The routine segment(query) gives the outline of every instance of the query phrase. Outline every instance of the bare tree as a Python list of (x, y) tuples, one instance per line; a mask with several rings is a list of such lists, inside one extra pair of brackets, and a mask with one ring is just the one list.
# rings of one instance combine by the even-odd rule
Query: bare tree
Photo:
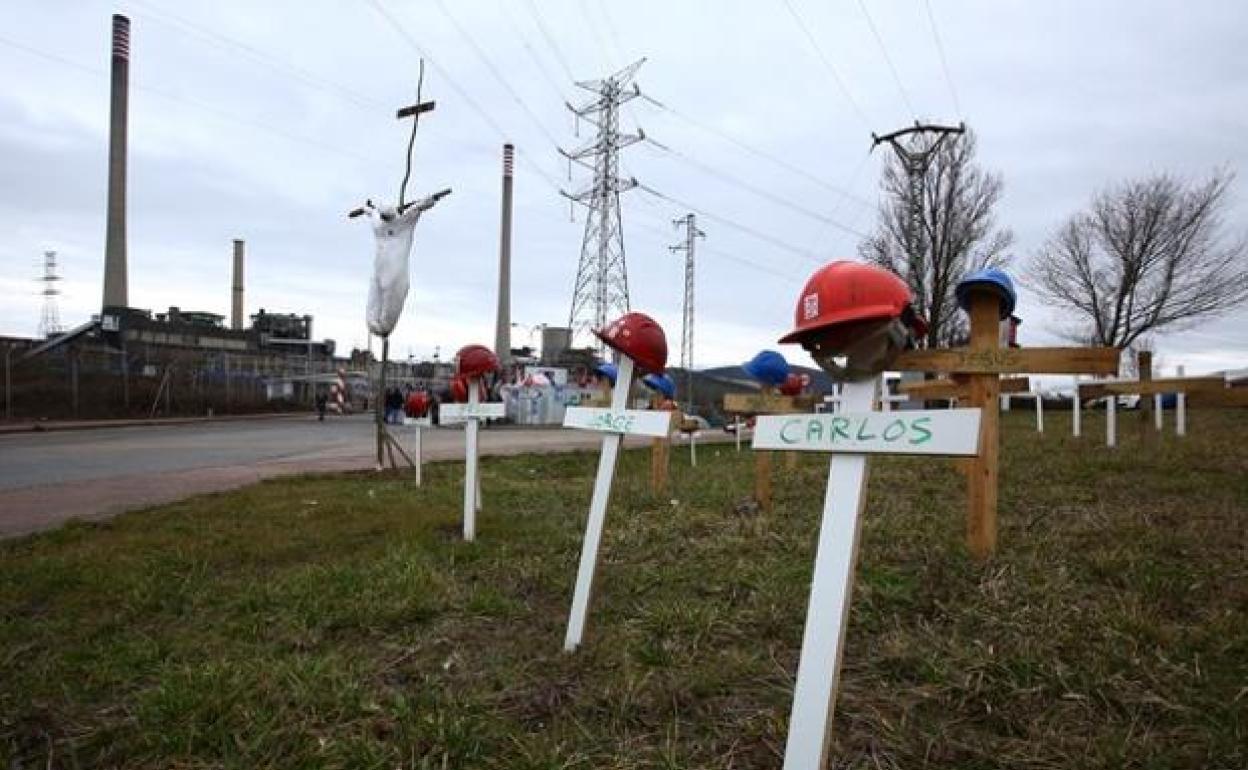
[[(912, 222), (912, 188), (904, 164), (896, 157), (890, 155), (880, 184), (885, 197), (881, 204), (876, 233), (859, 246), (860, 257), (900, 274), (914, 293), (916, 310), (930, 323), (925, 343), (929, 348), (954, 345), (967, 337), (967, 319), (958, 312), (954, 291), (957, 282), (967, 273), (985, 267), (1003, 267), (1009, 260), (1006, 251), (1014, 241), (1011, 230), (996, 225), (994, 211), (1004, 188), (1000, 175), (987, 173), (974, 164), (976, 141), (974, 135), (969, 131), (958, 138), (948, 138), (935, 149), (921, 182), (917, 222)], [(930, 148), (933, 139), (918, 135), (910, 139), (910, 150), (916, 154)], [(914, 249), (906, 248), (913, 231)]]
[(1143, 335), (1165, 328), (1176, 330), (1228, 311), (1248, 299), (1248, 247), (1242, 237), (1229, 241), (1224, 237), (1222, 216), (1233, 174), (1217, 170), (1205, 181), (1186, 182), (1167, 173), (1129, 182), (1098, 193), (1088, 210), (1073, 215), (1033, 257), (1030, 285), (1055, 306), (1073, 312), (1079, 320), (1060, 332), (1075, 341), (1127, 348)]

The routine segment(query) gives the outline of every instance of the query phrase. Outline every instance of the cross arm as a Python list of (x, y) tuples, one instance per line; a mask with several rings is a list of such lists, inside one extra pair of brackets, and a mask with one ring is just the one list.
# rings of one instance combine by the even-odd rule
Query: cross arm
[(999, 373), (1040, 374), (1088, 374), (1117, 375), (1120, 351), (1115, 348), (1090, 348), (1010, 348), (973, 350), (965, 348), (916, 350), (903, 353), (888, 367), (894, 370), (973, 374)]

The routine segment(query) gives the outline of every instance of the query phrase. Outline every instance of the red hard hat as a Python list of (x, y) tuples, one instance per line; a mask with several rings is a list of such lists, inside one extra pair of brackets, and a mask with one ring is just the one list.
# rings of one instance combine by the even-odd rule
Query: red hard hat
[(800, 395), (803, 389), (803, 383), (801, 375), (794, 373), (790, 373), (779, 387), (780, 394), (786, 396), (795, 396)]
[(483, 345), (471, 344), (460, 349), (455, 356), (455, 371), (457, 376), (469, 378), (477, 378), (499, 370), (501, 366), (498, 358), (493, 351)]
[(833, 261), (815, 272), (807, 282), (801, 294), (795, 313), (796, 328), (780, 339), (781, 343), (799, 342), (803, 344), (814, 335), (842, 326), (886, 319), (901, 319), (917, 337), (926, 333), (926, 324), (912, 309), (912, 294), (903, 280), (895, 274), (881, 267), (853, 261)]
[(651, 317), (639, 312), (631, 312), (622, 316), (602, 329), (595, 330), (594, 334), (609, 346), (630, 357), (644, 373), (662, 374), (665, 369), (667, 354), (667, 345), (665, 335), (662, 329)]
[[(465, 377), (455, 376), (450, 380), (450, 392), (453, 401), (457, 403), (464, 403), (468, 401), (469, 390), (468, 389), (468, 381)], [(487, 401), (488, 395), (485, 384), (483, 380), (478, 379), (478, 392), (480, 401)]]
[(417, 418), (424, 417), (428, 409), (429, 401), (427, 394), (422, 391), (414, 391), (408, 395), (405, 405), (405, 412), (408, 417)]

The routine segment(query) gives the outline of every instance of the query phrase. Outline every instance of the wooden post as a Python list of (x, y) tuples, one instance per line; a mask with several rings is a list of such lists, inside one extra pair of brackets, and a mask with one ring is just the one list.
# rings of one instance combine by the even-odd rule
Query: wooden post
[[(465, 541), (472, 542), (475, 538), (475, 516), (479, 506), (480, 493), (477, 476), (477, 434), (478, 420), (470, 417), (465, 424), (466, 447), (463, 522), (463, 534)], [(478, 384), (475, 377), (468, 380), (468, 403), (470, 411), (479, 404)]]
[(422, 426), (418, 424), (415, 428), (415, 444), (414, 448), (415, 456), (414, 460), (415, 482), (418, 487), (422, 485), (423, 462), (423, 443), (422, 434), (423, 430)]
[(651, 493), (657, 496), (665, 494), (667, 489), (668, 473), (668, 450), (670, 439), (653, 438), (651, 448)]
[[(616, 463), (624, 435), (617, 433), (604, 434), (602, 449), (588, 516), (564, 646), (565, 651), (573, 651), (582, 643), (596, 569), (598, 551), (600, 546)], [(612, 394), (611, 409), (615, 412), (623, 412), (627, 407), (627, 397), (632, 381), (634, 364), (630, 357), (620, 354), (618, 364), (617, 385)]]
[[(1140, 395), (1138, 404), (1139, 412), (1139, 429), (1145, 442), (1151, 441), (1151, 434), (1148, 428), (1152, 403), (1146, 396)], [(1137, 381), (1144, 382), (1151, 381), (1153, 376), (1152, 367), (1152, 351), (1142, 350), (1137, 352)]]
[[(670, 435), (670, 431), (668, 436), (653, 438), (651, 444), (651, 471), (650, 484), (651, 494), (657, 496), (666, 494), (668, 480)], [(658, 410), (662, 407), (663, 397), (655, 394), (651, 399), (651, 409)]]
[(755, 490), (754, 497), (763, 511), (770, 511), (772, 507), (772, 452), (767, 450), (755, 451)]
[(1037, 431), (1040, 435), (1044, 433), (1044, 420), (1043, 397), (1040, 392), (1036, 392), (1034, 397), (1035, 401)]
[(1107, 395), (1106, 408), (1106, 445), (1111, 448), (1116, 447), (1116, 410), (1117, 394), (1111, 392)]
[[(1186, 394), (1181, 390), (1176, 393), (1175, 432), (1177, 436), (1186, 436)], [(1184, 366), (1177, 366), (1177, 376), (1181, 379), (1184, 375)]]
[(1072, 399), (1072, 435), (1077, 438), (1081, 436), (1081, 414), (1082, 400), (1079, 388), (1079, 381), (1077, 375), (1074, 382), (1074, 389)]
[[(980, 453), (969, 461), (967, 538), (968, 548), (974, 557), (984, 559), (995, 553), (997, 538), (997, 512), (999, 453), (999, 401), (1000, 379), (997, 373), (970, 374), (971, 406), (982, 409), (980, 425)], [(981, 290), (973, 292), (970, 298), (970, 314), (971, 336), (969, 348), (973, 351), (993, 351), (999, 348), (1000, 299), (994, 292)]]
[[(741, 435), (742, 423), (739, 415), (734, 415), (734, 435), (737, 454), (741, 452)], [(6, 377), (7, 375), (7, 368), (6, 370)]]
[(380, 367), (379, 382), (375, 397), (376, 453), (376, 470), (381, 471), (384, 467), (384, 456), (385, 432), (384, 419), (386, 375), (386, 363), (388, 359), (388, 336), (382, 338), (383, 342), (382, 349), (382, 361)]

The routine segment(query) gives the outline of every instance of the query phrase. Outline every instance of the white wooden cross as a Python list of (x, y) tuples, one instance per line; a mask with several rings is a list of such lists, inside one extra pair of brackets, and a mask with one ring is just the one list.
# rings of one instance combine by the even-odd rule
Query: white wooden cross
[(591, 407), (569, 407), (565, 412), (564, 427), (595, 431), (604, 433), (599, 463), (591, 500), (564, 646), (565, 651), (574, 651), (582, 642), (608, 503), (620, 447), (625, 435), (639, 435), (664, 438), (669, 434), (673, 413), (668, 411), (627, 409), (627, 399), (632, 385), (634, 361), (620, 352), (616, 381), (609, 408)]
[(879, 393), (879, 377), (845, 384), (838, 413), (768, 415), (757, 418), (752, 447), (757, 450), (833, 452), (830, 464), (783, 767), (787, 770), (820, 770), (824, 765), (848, 617), (861, 517), (865, 504), (868, 454), (976, 455), (979, 450), (981, 409), (921, 410), (892, 413), (872, 411)]
[(741, 449), (741, 432), (745, 425), (745, 423), (741, 420), (740, 415), (734, 415), (734, 422), (733, 422), (736, 451), (739, 453)]
[(475, 514), (481, 507), (481, 491), (478, 473), (478, 434), (479, 422), (483, 419), (497, 419), (505, 416), (505, 405), (501, 403), (480, 403), (478, 378), (472, 378), (467, 382), (468, 400), (467, 404), (446, 404), (440, 408), (440, 419), (442, 423), (465, 422), (465, 474), (463, 520), (463, 535), (465, 540), (470, 542), (475, 539)]
[(414, 427), (414, 450), (415, 482), (418, 487), (422, 485), (423, 456), (423, 444), (422, 437), (424, 428), (432, 428), (432, 419), (427, 413), (426, 416), (417, 418), (404, 417), (404, 426)]
[(1007, 394), (1001, 394), (1002, 411), (1010, 411), (1009, 407), (1012, 399), (1017, 398), (1030, 398), (1034, 400), (1035, 406), (1036, 427), (1037, 433), (1044, 434), (1043, 394), (1037, 391), (1035, 392), (1030, 392)]

